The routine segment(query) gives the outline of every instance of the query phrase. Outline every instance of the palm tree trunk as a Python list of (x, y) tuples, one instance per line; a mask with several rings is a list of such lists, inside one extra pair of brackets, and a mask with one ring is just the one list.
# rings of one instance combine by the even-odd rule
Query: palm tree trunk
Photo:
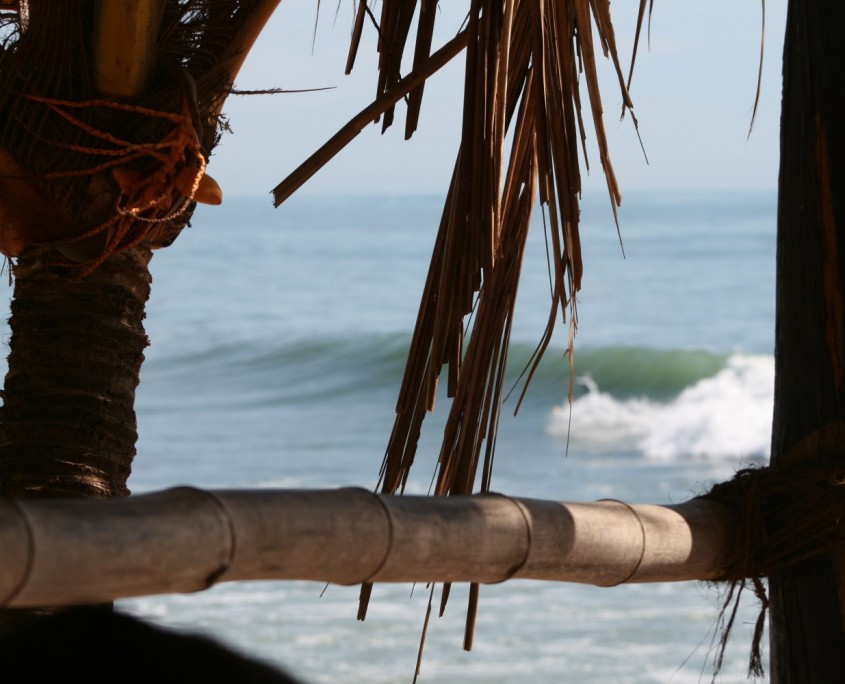
[(127, 483), (137, 439), (134, 399), (145, 347), (149, 344), (142, 323), (151, 281), (148, 269), (151, 252), (147, 249), (135, 249), (113, 256), (85, 279), (74, 279), (68, 270), (52, 265), (44, 250), (28, 250), (14, 267), (15, 287), (12, 304), (10, 354), (0, 419), (0, 493), (11, 496), (66, 497), (102, 497), (128, 494)]
[[(772, 467), (788, 466), (834, 455), (845, 465), (845, 233), (845, 40), (845, 4), (840, 0), (790, 0), (784, 56), (784, 81), (779, 190), (775, 404), (772, 452)], [(845, 553), (838, 551), (770, 577), (772, 682), (808, 683), (841, 681), (845, 672), (845, 630), (843, 626), (845, 599)]]

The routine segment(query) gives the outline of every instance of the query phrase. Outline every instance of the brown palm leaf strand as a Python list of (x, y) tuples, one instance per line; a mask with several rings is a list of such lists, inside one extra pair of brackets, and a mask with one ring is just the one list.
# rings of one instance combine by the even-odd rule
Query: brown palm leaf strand
[[(602, 108), (592, 34), (595, 29), (601, 50), (610, 56), (627, 108), (631, 106), (620, 67), (606, 0), (575, 0), (565, 3), (524, 0), (510, 2), (475, 0), (470, 10), (462, 137), (397, 408), (397, 416), (382, 466), (382, 491), (399, 492), (407, 481), (425, 411), (433, 409), (436, 383), (443, 368), (448, 367), (447, 395), (453, 398), (443, 437), (434, 494), (443, 495), (473, 492), (480, 466), (482, 491), (490, 487), (512, 319), (525, 240), (536, 192), (548, 216), (553, 280), (548, 322), (527, 375), (532, 377), (560, 319), (568, 310), (570, 330), (567, 343), (571, 363), (576, 322), (575, 295), (580, 288), (583, 270), (579, 233), (581, 148), (586, 149), (587, 131), (581, 113), (580, 76), (584, 77), (599, 156), (614, 211), (622, 199), (610, 161), (602, 121)], [(507, 131), (512, 131), (511, 156), (505, 165), (502, 157)], [(464, 338), (465, 319), (474, 310), (474, 320), (467, 342)], [(471, 643), (470, 623), (465, 643)], [(518, 105), (515, 127), (511, 120)]]
[[(549, 219), (553, 284), (549, 319), (529, 374), (534, 372), (562, 313), (569, 309), (571, 326), (575, 326), (575, 293), (580, 289), (583, 269), (578, 228), (581, 182), (579, 148), (587, 135), (580, 113), (579, 77), (583, 72), (599, 154), (613, 208), (622, 200), (610, 161), (602, 123), (602, 109), (592, 34), (596, 30), (602, 50), (610, 54), (626, 104), (630, 105), (618, 60), (606, 0), (573, 0), (567, 3), (547, 3), (542, 0), (474, 1), (470, 12), (462, 138), (409, 361), (400, 394), (395, 428), (387, 449), (381, 485), (384, 491), (397, 491), (406, 480), (422, 411), (433, 409), (433, 390), (443, 366), (448, 366), (448, 395), (453, 398), (438, 464), (436, 494), (472, 492), (483, 442), (494, 442), (490, 429), (498, 423), (497, 368), (505, 362), (510, 319), (498, 310), (518, 286), (518, 279), (507, 280), (509, 292), (498, 291), (497, 262), (506, 257), (522, 259), (511, 233), (514, 213), (501, 210), (505, 206), (521, 206), (516, 194), (525, 187), (536, 187)], [(505, 128), (510, 126), (509, 114), (520, 100), (522, 104), (505, 187), (500, 189)], [(464, 322), (475, 305), (475, 318), (468, 343), (464, 341)], [(406, 401), (410, 397), (425, 397), (427, 401)], [(527, 227), (530, 212), (526, 210), (523, 218)]]
[[(526, 237), (537, 198), (547, 218), (551, 282), (548, 321), (526, 374), (529, 382), (560, 321), (569, 321), (568, 349), (570, 360), (577, 319), (575, 304), (583, 273), (579, 232), (581, 164), (587, 165), (587, 128), (582, 112), (580, 82), (584, 80), (589, 116), (614, 213), (621, 200), (604, 133), (595, 51), (602, 50), (614, 66), (626, 109), (632, 108), (617, 55), (608, 0), (470, 0), (466, 24), (460, 36), (466, 51), (461, 140), (442, 215), (396, 407), (396, 417), (380, 472), (379, 489), (389, 494), (404, 491), (426, 413), (434, 409), (441, 372), (446, 371), (446, 395), (452, 399), (438, 461), (434, 493), (440, 495), (472, 493), (481, 469), (481, 490), (490, 489), (498, 423), (503, 402), (510, 332)], [(392, 121), (391, 106), (404, 97), (409, 105), (406, 137), (417, 128), (424, 79), (402, 78), (399, 69), (409, 38), (412, 16), (418, 16), (413, 73), (433, 74), (446, 60), (433, 64), (448, 52), (443, 48), (431, 53), (436, 2), (383, 3), (380, 19), (378, 100), (274, 190), (277, 205), (362, 129), (364, 118), (372, 121), (382, 114), (385, 128)], [(359, 0), (347, 67), (353, 64), (363, 30), (375, 20), (366, 0)], [(369, 591), (364, 587), (359, 618), (365, 614)], [(466, 641), (471, 643), (471, 619)]]

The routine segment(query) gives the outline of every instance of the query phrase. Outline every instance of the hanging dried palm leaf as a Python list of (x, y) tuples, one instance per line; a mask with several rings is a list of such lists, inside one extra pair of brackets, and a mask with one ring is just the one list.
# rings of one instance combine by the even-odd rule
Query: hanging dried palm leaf
[[(567, 352), (571, 363), (577, 319), (576, 298), (583, 272), (579, 232), (582, 154), (585, 165), (587, 132), (582, 114), (580, 80), (585, 80), (590, 117), (614, 215), (622, 199), (609, 157), (603, 123), (594, 38), (615, 69), (625, 112), (632, 108), (618, 56), (608, 0), (471, 0), (466, 26), (467, 45), (461, 142), (440, 225), (397, 404), (396, 417), (380, 474), (380, 489), (388, 494), (405, 490), (425, 414), (433, 409), (442, 370), (447, 369), (447, 394), (452, 400), (440, 451), (434, 493), (440, 495), (471, 493), (481, 470), (480, 490), (489, 491), (499, 417), (503, 402), (509, 340), (526, 239), (536, 197), (547, 217), (550, 249), (551, 296), (548, 321), (526, 375), (530, 381), (560, 319), (569, 322)], [(395, 92), (402, 80), (399, 70), (415, 1), (383, 4), (379, 33), (380, 71), (378, 98), (393, 94), (389, 107), (383, 107), (385, 129), (393, 120), (393, 103), (410, 91)], [(414, 67), (419, 70), (430, 54), (435, 2), (420, 2)], [(409, 93), (406, 137), (417, 128), (422, 90), (416, 87)], [(374, 19), (365, 0), (360, 0), (349, 61), (351, 68), (367, 14)], [(477, 586), (472, 586), (465, 647), (471, 646)], [(365, 615), (370, 587), (363, 587), (359, 618)], [(285, 182), (277, 190), (277, 203), (291, 190)]]
[[(572, 0), (563, 4), (533, 0), (472, 0), (466, 28), (468, 36), (461, 143), (441, 222), (397, 405), (397, 416), (382, 470), (381, 490), (389, 493), (404, 489), (424, 414), (433, 409), (440, 373), (448, 367), (447, 393), (453, 400), (441, 450), (435, 494), (472, 492), (480, 467), (482, 491), (488, 488), (499, 412), (504, 394), (504, 371), (519, 273), (534, 200), (538, 196), (548, 219), (552, 267), (552, 293), (548, 322), (528, 373), (533, 373), (561, 315), (567, 313), (570, 327), (569, 352), (576, 323), (575, 294), (580, 288), (583, 267), (578, 233), (581, 155), (588, 137), (582, 116), (579, 78), (585, 80), (593, 129), (614, 212), (622, 199), (609, 158), (604, 131), (593, 35), (614, 66), (626, 110), (632, 107), (619, 61), (607, 0)], [(379, 50), (391, 58), (381, 60), (380, 94), (389, 90), (399, 81), (396, 69), (406, 40), (408, 10), (399, 30), (381, 28)], [(428, 55), (431, 7), (421, 7), (420, 11), (422, 55)], [(473, 323), (465, 341), (466, 320), (474, 311)], [(381, 19), (400, 20), (386, 11), (387, 2)], [(415, 128), (418, 109), (409, 114)], [(368, 11), (363, 1), (358, 12)]]
[[(489, 491), (515, 301), (532, 209), (538, 197), (547, 218), (550, 248), (551, 298), (547, 325), (526, 371), (528, 384), (549, 344), (559, 319), (569, 322), (567, 349), (572, 372), (574, 335), (577, 324), (576, 297), (583, 274), (579, 230), (582, 157), (587, 166), (586, 135), (579, 81), (585, 79), (592, 125), (614, 215), (622, 199), (609, 157), (595, 55), (594, 35), (615, 69), (625, 112), (633, 110), (618, 57), (608, 0), (471, 0), (465, 29), (435, 53), (430, 53), (436, 2), (408, 0), (383, 4), (380, 24), (365, 0), (359, 0), (347, 66), (351, 70), (367, 20), (377, 25), (380, 73), (376, 99), (273, 190), (277, 207), (362, 130), (366, 124), (384, 114), (383, 128), (392, 124), (394, 104), (407, 97), (406, 138), (417, 128), (424, 81), (467, 44), (461, 141), (438, 232), (397, 403), (396, 417), (380, 473), (380, 489), (386, 493), (403, 492), (414, 460), (425, 413), (433, 410), (441, 373), (447, 367), (447, 393), (452, 402), (442, 441), (434, 494), (439, 495), (472, 493), (481, 468), (481, 491)], [(412, 17), (419, 5), (414, 71), (403, 79), (400, 67)], [(471, 586), (465, 647), (470, 647), (478, 590)], [(365, 617), (371, 586), (363, 586), (358, 618)], [(646, 1), (642, 0), (636, 34), (638, 40)]]

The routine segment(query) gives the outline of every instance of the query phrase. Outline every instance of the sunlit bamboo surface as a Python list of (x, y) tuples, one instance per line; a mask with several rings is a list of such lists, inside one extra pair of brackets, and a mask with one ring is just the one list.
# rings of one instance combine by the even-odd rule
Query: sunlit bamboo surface
[(629, 504), (611, 500), (592, 503), (562, 503), (492, 494), (451, 497), (381, 496), (362, 489), (213, 491), (179, 488), (156, 493), (111, 500), (0, 500), (0, 601), (4, 607), (96, 603), (123, 597), (203, 590), (218, 582), (249, 580), (311, 580), (349, 585), (365, 582), (463, 582), (494, 583), (517, 578), (552, 580), (611, 586), (627, 582), (705, 580), (720, 577), (728, 560), (731, 517), (719, 503), (698, 499), (672, 506)]

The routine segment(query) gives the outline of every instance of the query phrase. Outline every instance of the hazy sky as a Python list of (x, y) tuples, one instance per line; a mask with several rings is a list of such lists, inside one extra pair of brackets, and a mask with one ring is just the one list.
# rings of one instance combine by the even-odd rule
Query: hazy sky
[[(756, 84), (761, 32), (761, 0), (675, 0), (655, 3), (650, 48), (644, 44), (637, 58), (632, 94), (650, 164), (645, 163), (629, 119), (619, 123), (620, 102), (613, 74), (606, 63), (604, 103), (612, 160), (623, 191), (700, 189), (717, 190), (775, 189), (777, 176), (782, 44), (787, 0), (767, 0), (764, 74), (758, 119), (751, 137), (747, 138)], [(343, 75), (354, 2), (342, 0), (336, 16), (337, 2), (323, 1), (312, 55), (312, 41), (317, 3), (313, 0), (283, 0), (249, 57), (236, 84), (241, 88), (334, 88), (327, 91), (255, 97), (231, 97), (225, 109), (235, 135), (226, 135), (211, 160), (210, 171), (228, 194), (265, 193), (306, 158), (349, 119), (372, 100), (376, 82), (375, 31), (369, 28), (352, 76)], [(398, 106), (397, 124), (382, 136), (377, 125), (367, 129), (299, 192), (445, 192), (457, 149), (462, 69), (461, 58), (427, 85), (419, 129), (410, 142), (403, 141), (404, 105)], [(635, 26), (637, 0), (615, 0), (612, 9), (623, 66), (627, 69)], [(458, 30), (467, 4), (460, 0), (442, 0), (435, 49)], [(594, 171), (586, 187), (602, 182), (598, 171)], [(594, 147), (590, 159), (599, 167)]]

